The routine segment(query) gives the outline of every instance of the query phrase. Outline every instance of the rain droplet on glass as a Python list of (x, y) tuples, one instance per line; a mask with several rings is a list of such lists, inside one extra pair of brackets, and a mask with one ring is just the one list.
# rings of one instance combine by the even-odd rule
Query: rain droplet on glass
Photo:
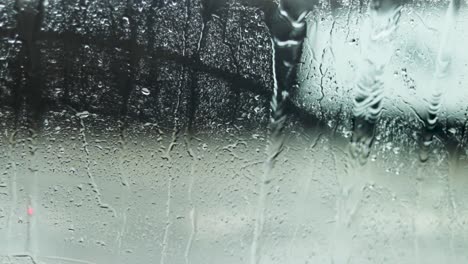
[(145, 88), (144, 87), (141, 91), (143, 95), (148, 96), (150, 93), (149, 89)]

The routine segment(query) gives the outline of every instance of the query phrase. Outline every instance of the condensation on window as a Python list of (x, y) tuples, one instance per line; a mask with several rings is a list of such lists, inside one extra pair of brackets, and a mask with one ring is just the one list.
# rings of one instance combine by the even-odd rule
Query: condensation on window
[(459, 0), (330, 0), (0, 0), (0, 263), (91, 263), (230, 264), (304, 263), (363, 264), (390, 263), (414, 264), (467, 263), (468, 194), (467, 124), (468, 120), (467, 60), (468, 26), (466, 3)]

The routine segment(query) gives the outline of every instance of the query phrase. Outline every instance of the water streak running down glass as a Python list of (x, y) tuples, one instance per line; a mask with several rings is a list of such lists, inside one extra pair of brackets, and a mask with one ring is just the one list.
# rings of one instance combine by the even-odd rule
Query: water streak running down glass
[(33, 263), (154, 263), (168, 264), (247, 263), (253, 264), (288, 263), (372, 264), (379, 263), (438, 264), (467, 264), (468, 170), (467, 146), (468, 110), (468, 52), (468, 26), (466, 2), (457, 0), (328, 0), (17, 0), (0, 0), (0, 264)]

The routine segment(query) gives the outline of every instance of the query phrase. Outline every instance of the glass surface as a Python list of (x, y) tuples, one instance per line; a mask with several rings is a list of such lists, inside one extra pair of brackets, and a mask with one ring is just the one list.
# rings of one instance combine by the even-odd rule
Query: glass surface
[(468, 161), (467, 156), (468, 86), (468, 15), (464, 1), (343, 0), (321, 1), (289, 0), (0, 0), (0, 263), (75, 263), (248, 264), (295, 263), (372, 264), (388, 263), (411, 264), (468, 263), (468, 206)]

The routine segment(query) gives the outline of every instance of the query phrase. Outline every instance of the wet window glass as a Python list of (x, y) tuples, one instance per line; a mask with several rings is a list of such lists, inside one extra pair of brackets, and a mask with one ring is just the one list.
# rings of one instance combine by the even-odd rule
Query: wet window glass
[(467, 263), (468, 179), (467, 137), (468, 119), (468, 52), (468, 14), (464, 0), (81, 0), (0, 0), (0, 263), (126, 263), (197, 264), (220, 263), (323, 263), (346, 264), (404, 263), (413, 264)]

